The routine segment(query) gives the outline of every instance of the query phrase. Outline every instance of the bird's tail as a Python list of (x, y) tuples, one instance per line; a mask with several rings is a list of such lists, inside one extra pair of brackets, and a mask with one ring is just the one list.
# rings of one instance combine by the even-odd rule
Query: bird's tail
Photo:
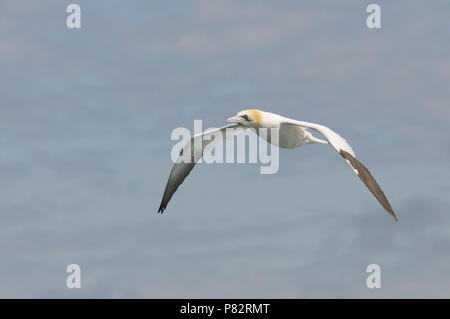
[(309, 136), (310, 143), (317, 143), (328, 144), (328, 141), (326, 140), (320, 139), (315, 137), (311, 134), (310, 138)]

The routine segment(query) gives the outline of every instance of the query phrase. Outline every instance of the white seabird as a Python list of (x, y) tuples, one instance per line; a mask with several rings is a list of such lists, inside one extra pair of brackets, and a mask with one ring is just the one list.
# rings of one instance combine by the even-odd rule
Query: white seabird
[[(175, 192), (196, 164), (202, 158), (203, 153), (211, 149), (213, 145), (219, 141), (216, 132), (221, 131), (222, 138), (227, 138), (232, 136), (227, 129), (241, 127), (245, 129), (254, 128), (259, 136), (259, 129), (264, 128), (270, 129), (273, 128), (279, 129), (279, 141), (271, 141), (270, 135), (264, 136), (260, 135), (270, 143), (277, 144), (278, 147), (291, 149), (299, 147), (306, 144), (319, 143), (329, 144), (343, 157), (353, 170), (364, 183), (388, 213), (392, 215), (395, 220), (398, 220), (388, 200), (378, 184), (367, 168), (357, 160), (354, 151), (344, 138), (326, 126), (318, 124), (290, 119), (273, 113), (261, 111), (256, 109), (248, 109), (240, 112), (235, 116), (228, 119), (229, 124), (217, 129), (210, 130), (194, 136), (184, 147), (170, 174), (158, 212), (163, 213), (168, 203)], [(325, 140), (319, 139), (313, 136), (306, 128), (310, 128), (319, 132), (327, 139)], [(188, 152), (191, 154), (190, 162), (186, 162), (181, 160), (182, 155)], [(210, 136), (214, 134), (214, 140), (210, 142)], [(202, 142), (194, 143), (199, 138)], [(194, 144), (194, 150), (190, 149)]]

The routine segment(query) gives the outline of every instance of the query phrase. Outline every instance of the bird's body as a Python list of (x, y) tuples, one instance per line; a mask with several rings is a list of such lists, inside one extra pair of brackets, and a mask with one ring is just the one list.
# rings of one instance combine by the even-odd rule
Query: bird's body
[[(254, 109), (248, 109), (240, 112), (234, 117), (228, 119), (227, 121), (232, 123), (218, 129), (211, 130), (195, 136), (184, 147), (172, 170), (167, 183), (159, 210), (162, 213), (165, 209), (169, 201), (174, 193), (206, 151), (211, 149), (213, 145), (219, 141), (216, 134), (220, 133), (221, 139), (227, 138), (235, 134), (230, 134), (228, 129), (239, 128), (249, 129), (250, 128), (254, 129), (257, 134), (269, 142), (281, 148), (291, 149), (301, 147), (302, 145), (315, 143), (330, 144), (346, 161), (365, 184), (385, 209), (397, 220), (397, 218), (381, 188), (367, 169), (357, 160), (353, 150), (344, 138), (327, 127), (319, 124), (294, 120), (274, 113), (266, 112)], [(310, 128), (322, 134), (327, 139), (324, 140), (314, 137), (307, 129)], [(272, 138), (271, 133), (271, 129), (277, 129), (278, 134), (278, 138)], [(213, 142), (209, 142), (211, 134), (215, 136)], [(264, 134), (259, 133), (264, 129)], [(185, 161), (187, 153), (188, 161)]]
[[(306, 144), (317, 143), (326, 143), (328, 142), (316, 138), (302, 126), (286, 124), (289, 119), (273, 113), (263, 112), (259, 123), (254, 126), (256, 133), (269, 142), (281, 148), (285, 148), (290, 149), (297, 148)], [(273, 128), (279, 129), (278, 138), (272, 141), (271, 136), (271, 130), (267, 130), (267, 136), (258, 133), (260, 128), (264, 128), (268, 129)]]

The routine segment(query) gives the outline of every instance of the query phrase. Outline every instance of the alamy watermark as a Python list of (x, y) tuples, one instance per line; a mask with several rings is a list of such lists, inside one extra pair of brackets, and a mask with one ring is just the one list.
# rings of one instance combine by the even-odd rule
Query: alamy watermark
[[(171, 139), (180, 141), (173, 146), (171, 153), (172, 162), (217, 164), (226, 163), (259, 163), (263, 164), (260, 168), (260, 174), (274, 174), (278, 172), (279, 166), (279, 148), (277, 147), (279, 140), (279, 128), (261, 128), (257, 129), (244, 127), (236, 127), (226, 128), (222, 130), (212, 128), (203, 132), (202, 127), (202, 120), (194, 120), (194, 134), (192, 135), (189, 129), (182, 127), (177, 128), (172, 131)], [(236, 134), (236, 144), (234, 137)]]
[(66, 24), (69, 29), (80, 29), (81, 27), (81, 9), (79, 5), (77, 4), (69, 4), (66, 9), (66, 13), (70, 13), (66, 20)]
[(366, 282), (367, 287), (371, 289), (376, 288), (381, 288), (381, 267), (377, 264), (371, 264), (367, 266), (366, 271), (366, 272), (371, 274), (367, 277)]
[(70, 274), (66, 277), (66, 284), (67, 288), (71, 289), (74, 288), (81, 288), (81, 269), (79, 265), (77, 264), (69, 264), (66, 268), (66, 272)]
[(381, 9), (379, 5), (374, 3), (375, 4), (369, 4), (366, 9), (366, 12), (371, 14), (367, 17), (366, 21), (366, 24), (369, 29), (377, 29), (381, 28)]

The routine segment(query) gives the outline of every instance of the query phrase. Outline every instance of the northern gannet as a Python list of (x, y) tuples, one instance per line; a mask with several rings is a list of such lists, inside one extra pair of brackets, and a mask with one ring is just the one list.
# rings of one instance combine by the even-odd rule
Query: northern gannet
[[(231, 123), (217, 129), (210, 130), (194, 136), (183, 148), (178, 159), (175, 163), (169, 177), (158, 212), (163, 213), (169, 201), (180, 185), (188, 175), (195, 165), (202, 157), (204, 152), (212, 148), (213, 144), (217, 143), (221, 139), (217, 139), (217, 134), (219, 130), (223, 139), (233, 136), (228, 129), (241, 127), (245, 129), (253, 128), (259, 136), (259, 128), (265, 128), (269, 129), (273, 128), (278, 129), (279, 141), (271, 140), (270, 135), (260, 136), (264, 138), (269, 142), (281, 148), (294, 149), (306, 144), (320, 143), (329, 144), (341, 155), (389, 214), (391, 214), (395, 220), (398, 220), (388, 200), (378, 184), (367, 168), (357, 160), (354, 151), (344, 138), (326, 126), (314, 123), (295, 120), (272, 113), (262, 111), (255, 109), (250, 109), (239, 112), (239, 114), (226, 120)], [(327, 140), (323, 140), (315, 137), (306, 129), (308, 128), (315, 130), (322, 134)], [(191, 157), (190, 162), (181, 161), (182, 155), (188, 152), (191, 153)], [(210, 142), (213, 133), (215, 138)], [(194, 144), (194, 150), (190, 149)], [(208, 143), (204, 143), (205, 139)], [(200, 139), (202, 142), (198, 143)]]

